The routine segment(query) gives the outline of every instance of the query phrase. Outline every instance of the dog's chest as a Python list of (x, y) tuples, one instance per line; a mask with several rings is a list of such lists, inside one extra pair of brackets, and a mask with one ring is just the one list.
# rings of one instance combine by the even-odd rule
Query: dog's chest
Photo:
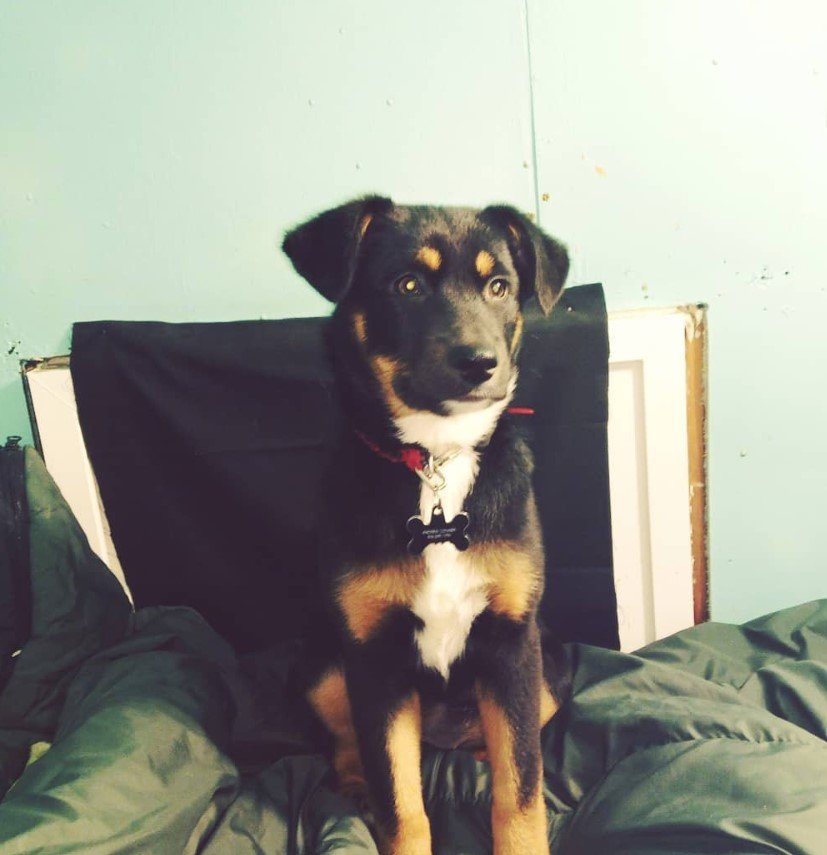
[[(438, 671), (447, 679), (452, 664), (463, 653), (473, 621), (487, 605), (486, 581), (476, 569), (468, 553), (458, 551), (450, 542), (427, 546), (423, 553), (425, 572), (423, 580), (414, 597), (411, 609), (425, 625), (415, 633), (422, 663)], [(446, 484), (440, 495), (446, 519), (450, 521), (461, 510), (476, 478), (478, 462), (476, 452), (467, 451), (447, 462), (443, 468)], [(423, 483), (420, 495), (420, 511), (422, 518), (429, 521), (435, 502), (434, 493)]]

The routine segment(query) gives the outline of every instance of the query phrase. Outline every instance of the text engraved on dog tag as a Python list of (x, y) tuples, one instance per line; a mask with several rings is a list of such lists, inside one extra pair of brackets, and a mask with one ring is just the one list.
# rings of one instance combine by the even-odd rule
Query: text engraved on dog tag
[(420, 516), (413, 516), (406, 522), (406, 530), (412, 536), (407, 545), (408, 552), (412, 554), (419, 554), (430, 544), (451, 542), (459, 551), (469, 548), (470, 542), (467, 532), (470, 522), (469, 515), (465, 512), (458, 513), (450, 522), (446, 522), (442, 509), (438, 506), (433, 510), (430, 522), (426, 524)]

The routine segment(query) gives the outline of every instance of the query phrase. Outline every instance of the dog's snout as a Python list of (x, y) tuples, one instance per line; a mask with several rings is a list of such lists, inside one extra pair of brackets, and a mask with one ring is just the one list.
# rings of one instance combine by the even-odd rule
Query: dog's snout
[(465, 381), (474, 385), (480, 385), (491, 378), (498, 363), (496, 354), (487, 348), (464, 345), (453, 347), (449, 354), (449, 364), (462, 376)]

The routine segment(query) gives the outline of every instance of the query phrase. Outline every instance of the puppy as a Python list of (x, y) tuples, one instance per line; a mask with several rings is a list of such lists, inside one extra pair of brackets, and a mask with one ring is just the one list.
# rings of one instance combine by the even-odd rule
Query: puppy
[(319, 654), (320, 665), (307, 696), (334, 739), (334, 763), (342, 788), (355, 794), (366, 784), (382, 852), (388, 855), (426, 855), (432, 851), (420, 777), (421, 740), (445, 747), (484, 745), (491, 764), (493, 785), (492, 829), (495, 855), (541, 855), (548, 852), (539, 731), (559, 706), (552, 675), (545, 675), (536, 613), (544, 582), (544, 554), (531, 481), (532, 462), (527, 447), (504, 415), (515, 389), (525, 301), (534, 296), (547, 314), (561, 293), (568, 270), (567, 250), (510, 206), (492, 206), (483, 210), (395, 205), (389, 198), (368, 197), (325, 212), (288, 233), (282, 247), (299, 273), (336, 307), (328, 326), (328, 344), (346, 423), (321, 495), (320, 567), (337, 641)]

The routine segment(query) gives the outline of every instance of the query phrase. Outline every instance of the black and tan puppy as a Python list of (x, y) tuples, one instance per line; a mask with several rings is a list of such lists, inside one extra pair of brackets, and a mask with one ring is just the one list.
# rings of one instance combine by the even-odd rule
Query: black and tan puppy
[(536, 613), (544, 582), (543, 549), (532, 490), (530, 453), (503, 415), (515, 390), (524, 301), (533, 295), (548, 313), (562, 290), (568, 267), (566, 250), (511, 207), (495, 206), (480, 210), (395, 205), (387, 198), (369, 197), (326, 212), (287, 234), (283, 247), (299, 273), (336, 306), (327, 332), (336, 380), (348, 425), (329, 471), (322, 498), (321, 566), (339, 641), (328, 653), (307, 696), (335, 738), (335, 764), (343, 789), (355, 789), (365, 780), (384, 852), (394, 855), (427, 855), (432, 843), (421, 790), (420, 747), (422, 738), (441, 746), (472, 745), (481, 733), (492, 768), (494, 852), (498, 855), (540, 855), (548, 851), (539, 732), (558, 704), (544, 675)]

